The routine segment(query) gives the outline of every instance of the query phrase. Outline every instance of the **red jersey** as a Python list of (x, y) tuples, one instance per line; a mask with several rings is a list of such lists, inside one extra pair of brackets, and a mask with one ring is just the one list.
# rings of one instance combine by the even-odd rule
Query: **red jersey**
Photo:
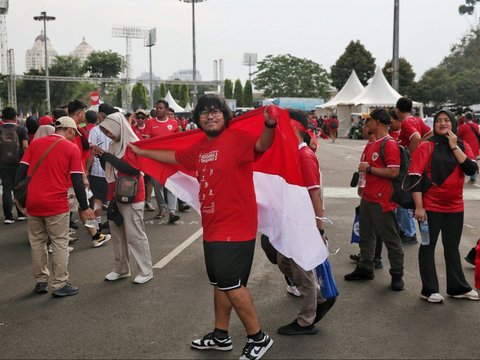
[[(31, 179), (28, 188), (28, 193), (26, 207), (30, 215), (35, 216), (51, 216), (69, 212), (69, 206), (67, 194), (68, 184), (71, 183), (70, 174), (75, 173), (83, 174), (83, 168), (80, 153), (76, 145), (65, 139), (58, 142), (42, 162)], [(39, 159), (52, 143), (63, 136), (56, 134), (37, 139), (31, 143), (20, 162), (29, 166), (28, 175), (30, 175)]]
[[(393, 139), (387, 140), (383, 148), (384, 160), (380, 157), (380, 147), (385, 137), (382, 137), (374, 142), (366, 145), (366, 152), (364, 150), (365, 162), (368, 162), (371, 167), (382, 168), (400, 168), (400, 153), (398, 145)], [(383, 212), (394, 210), (398, 205), (390, 200), (392, 189), (392, 179), (382, 178), (372, 174), (366, 173), (366, 185), (363, 189), (362, 198), (368, 201), (378, 203), (381, 205)]]
[(195, 171), (200, 186), (199, 193), (199, 199), (201, 207), (202, 222), (204, 230), (204, 241), (247, 241), (255, 238), (258, 224), (257, 219), (257, 207), (253, 179), (253, 163), (255, 155), (254, 147), (258, 138), (240, 130), (226, 129), (217, 137), (211, 140), (205, 139), (191, 148), (176, 152), (176, 160), (187, 169)]
[(321, 187), (320, 172), (318, 161), (314, 153), (308, 146), (305, 142), (299, 145), (299, 157), (300, 167), (302, 174), (305, 186), (309, 190), (319, 188)]
[(468, 122), (470, 123), (465, 123), (458, 128), (457, 135), (460, 138), (469, 145), (475, 157), (479, 155), (479, 144), (478, 139), (479, 129), (478, 125), (472, 122)]
[(81, 136), (79, 135), (76, 136), (74, 141), (77, 145), (80, 151), (82, 160), (83, 160), (83, 164), (86, 164), (86, 160), (90, 157), (90, 149), (84, 149), (83, 144), (84, 141), (88, 142), (88, 133), (86, 129), (77, 126), (77, 130), (80, 132)]
[(389, 134), (394, 140), (398, 141), (400, 133), (400, 130), (395, 131), (391, 130), (389, 130)]
[(180, 129), (177, 121), (173, 119), (169, 119), (161, 121), (155, 118), (154, 119), (150, 119), (145, 122), (145, 129), (143, 133), (144, 137), (148, 138), (155, 137), (161, 137), (169, 135), (180, 132)]
[(186, 129), (187, 124), (188, 126), (188, 120), (183, 118), (179, 120), (179, 124), (181, 127), (184, 132)]
[(431, 131), (430, 127), (424, 123), (422, 119), (416, 117), (410, 116), (406, 118), (401, 122), (401, 128), (398, 140), (401, 146), (408, 148), (410, 144), (411, 139), (417, 132), (422, 139), (427, 133)]
[[(439, 186), (433, 184), (426, 193), (423, 194), (423, 205), (426, 210), (430, 211), (447, 213), (462, 212), (464, 209), (463, 198), (464, 174), (458, 163), (454, 170), (446, 180)], [(435, 144), (429, 140), (420, 144), (416, 151), (413, 153), (409, 169), (409, 174), (422, 175), (425, 168), (427, 177), (431, 179), (431, 163), (433, 151)], [(468, 143), (464, 143), (466, 156), (471, 159), (475, 159)]]
[[(137, 178), (138, 182), (137, 190), (137, 194), (133, 202), (133, 203), (144, 202), (145, 200), (145, 191), (144, 176), (140, 173)], [(112, 200), (115, 194), (115, 182), (111, 182), (113, 183), (108, 183), (108, 187), (107, 198), (110, 202)], [(118, 173), (117, 177), (124, 176), (132, 176), (119, 172)]]

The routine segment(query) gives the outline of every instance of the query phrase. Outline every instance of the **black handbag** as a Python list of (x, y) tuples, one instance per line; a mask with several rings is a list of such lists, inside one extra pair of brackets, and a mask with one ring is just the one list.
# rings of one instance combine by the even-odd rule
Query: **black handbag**
[(136, 177), (128, 176), (121, 176), (116, 179), (115, 188), (115, 196), (116, 200), (120, 203), (133, 203), (137, 195), (138, 189), (138, 181)]
[(119, 210), (116, 199), (114, 197), (109, 203), (107, 210), (107, 218), (109, 221), (113, 221), (116, 225), (118, 228), (122, 225), (124, 221), (123, 216)]

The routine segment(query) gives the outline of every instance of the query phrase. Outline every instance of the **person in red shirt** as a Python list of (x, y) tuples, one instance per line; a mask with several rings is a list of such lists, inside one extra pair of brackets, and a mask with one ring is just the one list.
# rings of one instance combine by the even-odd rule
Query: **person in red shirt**
[(209, 94), (201, 97), (194, 111), (193, 119), (206, 135), (204, 139), (194, 146), (181, 151), (157, 150), (146, 150), (130, 145), (137, 155), (144, 156), (163, 162), (182, 165), (187, 169), (198, 172), (197, 179), (200, 185), (199, 196), (204, 234), (204, 249), (206, 266), (209, 279), (214, 286), (215, 326), (214, 331), (191, 343), (192, 348), (203, 350), (210, 349), (225, 351), (233, 348), (228, 331), (232, 307), (235, 309), (247, 332), (247, 341), (241, 358), (250, 359), (258, 359), (272, 346), (273, 340), (261, 330), (251, 295), (246, 287), (253, 259), (257, 226), (257, 209), (255, 192), (253, 184), (253, 162), (256, 154), (266, 151), (272, 145), (277, 118), (271, 118), (265, 110), (265, 127), (259, 139), (244, 132), (228, 128), (228, 123), (233, 116), (225, 100), (217, 95)]
[(333, 115), (329, 122), (329, 133), (331, 140), (332, 138), (332, 143), (334, 143), (338, 133), (339, 121), (336, 115)]
[(25, 153), (17, 172), (16, 181), (17, 186), (27, 175), (31, 175), (37, 164), (49, 148), (52, 148), (33, 175), (28, 185), (26, 207), (28, 215), (29, 240), (31, 245), (33, 268), (33, 273), (36, 280), (35, 292), (41, 294), (48, 292), (48, 281), (49, 277), (47, 243), (49, 236), (51, 241), (53, 251), (51, 264), (53, 277), (52, 284), (53, 291), (51, 296), (58, 297), (76, 295), (80, 290), (68, 283), (69, 276), (68, 269), (69, 205), (67, 195), (69, 183), (73, 184), (74, 190), (85, 219), (95, 219), (94, 211), (89, 208), (83, 183), (82, 176), (83, 172), (79, 150), (73, 141), (78, 132), (74, 120), (68, 117), (62, 117), (56, 121), (55, 126), (56, 130), (54, 134), (34, 140)]
[[(153, 272), (151, 256), (143, 218), (143, 212), (145, 196), (144, 178), (141, 172), (123, 160), (128, 143), (139, 141), (126, 118), (120, 113), (115, 113), (107, 116), (99, 126), (103, 133), (112, 140), (106, 153), (101, 147), (95, 145), (91, 148), (99, 157), (105, 168), (105, 177), (108, 184), (108, 193), (107, 197), (110, 202), (111, 212), (117, 210), (121, 215), (121, 221), (112, 218), (110, 227), (114, 249), (115, 259), (113, 270), (104, 277), (108, 281), (113, 281), (130, 276), (129, 253), (131, 253), (139, 269), (139, 274), (134, 278), (134, 283), (141, 284), (150, 281), (153, 277)], [(117, 193), (116, 184), (121, 177), (135, 177), (138, 181), (136, 197), (130, 202), (121, 202)]]
[(390, 200), (392, 189), (392, 180), (398, 176), (400, 164), (400, 153), (397, 142), (390, 138), (384, 143), (384, 160), (380, 155), (380, 146), (388, 135), (388, 127), (390, 123), (390, 114), (384, 109), (376, 109), (370, 113), (366, 123), (369, 133), (375, 133), (376, 140), (370, 145), (365, 155), (365, 161), (360, 162), (358, 170), (366, 174), (366, 183), (361, 196), (359, 222), (360, 220), (360, 257), (357, 267), (352, 273), (345, 275), (345, 280), (349, 281), (362, 280), (371, 280), (375, 277), (373, 272), (374, 264), (375, 247), (378, 234), (385, 244), (390, 262), (391, 290), (399, 291), (404, 289), (403, 275), (404, 265), (404, 254), (397, 227), (394, 209), (398, 206)]
[(431, 136), (433, 130), (425, 124), (421, 118), (412, 116), (413, 103), (411, 99), (402, 96), (396, 103), (396, 109), (399, 121), (401, 122), (401, 129), (398, 140), (401, 145), (409, 149), (411, 155), (421, 141)]
[(439, 292), (438, 280), (435, 265), (435, 249), (438, 237), (441, 231), (446, 266), (447, 294), (455, 298), (464, 298), (474, 300), (479, 300), (478, 293), (472, 289), (465, 279), (461, 264), (459, 249), (463, 226), (464, 214), (463, 194), (464, 174), (470, 175), (479, 170), (469, 145), (456, 138), (457, 124), (454, 114), (447, 110), (441, 110), (434, 115), (434, 136), (427, 141), (421, 144), (413, 154), (409, 169), (409, 179), (414, 183), (420, 183), (419, 179), (423, 173), (426, 181), (432, 184), (428, 187), (417, 185), (413, 190), (413, 197), (415, 204), (415, 218), (420, 222), (428, 221), (429, 239), (428, 243), (422, 243), (419, 250), (419, 266), (422, 283), (421, 298), (431, 302), (443, 302), (443, 297)]
[(393, 139), (397, 141), (399, 140), (399, 136), (401, 129), (401, 122), (398, 117), (397, 112), (393, 109), (389, 111), (391, 119), (391, 120), (389, 128), (389, 134)]
[[(465, 114), (465, 123), (459, 126), (457, 135), (463, 142), (468, 143), (472, 151), (475, 158), (479, 156), (479, 129), (478, 125), (473, 122), (473, 115), (470, 111)], [(479, 173), (474, 173), (476, 174), (471, 175), (468, 184), (476, 184), (477, 174)]]

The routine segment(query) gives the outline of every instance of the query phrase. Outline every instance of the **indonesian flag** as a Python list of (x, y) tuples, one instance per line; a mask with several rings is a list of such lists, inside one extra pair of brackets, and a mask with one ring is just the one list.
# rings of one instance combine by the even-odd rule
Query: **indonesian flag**
[[(257, 157), (253, 165), (254, 173), (254, 183), (258, 208), (258, 232), (267, 235), (275, 248), (286, 257), (290, 258), (307, 271), (324, 262), (328, 255), (328, 250), (316, 226), (315, 213), (307, 190), (304, 186), (299, 164), (298, 142), (291, 126), (288, 111), (275, 106), (279, 115), (273, 143), (269, 150)], [(200, 213), (200, 205), (198, 197), (199, 187), (195, 174), (178, 165), (167, 164), (134, 155), (129, 148), (125, 158), (134, 166), (154, 177), (179, 198), (190, 204)], [(203, 131), (197, 129), (164, 137), (147, 139), (134, 144), (141, 148), (146, 149), (178, 150), (190, 147), (206, 137)], [(259, 108), (230, 121), (229, 128), (241, 129), (260, 137), (264, 127), (264, 108)]]

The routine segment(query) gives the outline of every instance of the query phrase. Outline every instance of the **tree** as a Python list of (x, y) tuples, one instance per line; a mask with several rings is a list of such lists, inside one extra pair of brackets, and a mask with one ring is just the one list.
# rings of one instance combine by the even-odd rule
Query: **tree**
[(420, 80), (417, 84), (413, 98), (421, 102), (426, 103), (432, 102), (436, 106), (440, 106), (447, 103), (450, 100), (452, 92), (452, 79), (450, 74), (444, 66), (438, 66), (438, 67), (430, 69), (423, 74)]
[[(83, 75), (84, 71), (81, 60), (79, 58), (72, 56), (56, 56), (55, 61), (50, 68), (50, 75), (54, 76), (75, 77), (79, 77)], [(55, 81), (50, 84), (51, 90), (51, 102), (54, 108), (55, 107), (68, 102), (71, 101), (79, 88), (79, 82), (71, 82)]]
[(167, 88), (165, 83), (162, 83), (160, 87), (160, 97), (158, 98), (164, 98), (166, 96), (167, 92)]
[(133, 86), (132, 91), (132, 105), (134, 110), (136, 110), (140, 108), (146, 109), (148, 100), (147, 93), (146, 89), (144, 85), (140, 83), (137, 83)]
[[(90, 77), (111, 78), (117, 78), (124, 66), (124, 61), (122, 56), (115, 52), (109, 51), (95, 51), (90, 54), (85, 61), (83, 65), (85, 73), (89, 73)], [(101, 83), (101, 93), (103, 94), (105, 90), (105, 83)]]
[(250, 80), (247, 80), (244, 87), (243, 92), (243, 106), (248, 107), (252, 107), (253, 105), (253, 92), (252, 85)]
[(185, 84), (184, 83), (181, 87), (180, 97), (179, 104), (182, 107), (186, 107), (186, 106), (190, 101), (189, 93), (190, 91), (189, 86)]
[(231, 80), (229, 79), (225, 79), (224, 84), (224, 97), (227, 99), (232, 99), (233, 95), (233, 84)]
[(236, 99), (236, 106), (238, 107), (242, 107), (243, 105), (243, 90), (242, 85), (240, 79), (238, 79), (235, 81), (235, 85), (233, 94), (233, 98)]
[(375, 59), (369, 51), (364, 46), (359, 40), (355, 41), (351, 41), (347, 46), (343, 54), (338, 59), (335, 64), (331, 68), (331, 72), (330, 76), (332, 81), (332, 85), (338, 89), (341, 89), (348, 79), (352, 71), (355, 70), (359, 79), (363, 85), (367, 85), (367, 81), (375, 74)]
[(263, 90), (266, 97), (325, 97), (329, 84), (329, 80), (327, 72), (318, 64), (310, 60), (298, 58), (288, 54), (278, 56), (268, 55), (263, 60), (259, 61), (253, 82), (256, 88)]
[(180, 98), (181, 86), (180, 84), (173, 84), (172, 86), (171, 84), (170, 90), (172, 97), (177, 101), (179, 101)]
[[(43, 114), (46, 110), (46, 86), (44, 81), (28, 80), (24, 80), (17, 83), (17, 98), (18, 108), (23, 110), (24, 113), (33, 113), (37, 112)], [(45, 76), (45, 70), (38, 70), (32, 69), (24, 74), (26, 75)]]
[(121, 107), (122, 105), (122, 96), (123, 86), (118, 86), (116, 90), (114, 99), (113, 100), (113, 106)]
[[(412, 95), (413, 88), (415, 85), (415, 73), (412, 66), (405, 58), (401, 57), (399, 60), (399, 93), (405, 96), (411, 97)], [(393, 69), (391, 60), (388, 60), (383, 68), (383, 72), (389, 83), (391, 84), (392, 78)]]
[(460, 15), (471, 15), (474, 13), (476, 4), (479, 2), (480, 2), (480, 0), (465, 0), (465, 4), (459, 6), (458, 10)]

